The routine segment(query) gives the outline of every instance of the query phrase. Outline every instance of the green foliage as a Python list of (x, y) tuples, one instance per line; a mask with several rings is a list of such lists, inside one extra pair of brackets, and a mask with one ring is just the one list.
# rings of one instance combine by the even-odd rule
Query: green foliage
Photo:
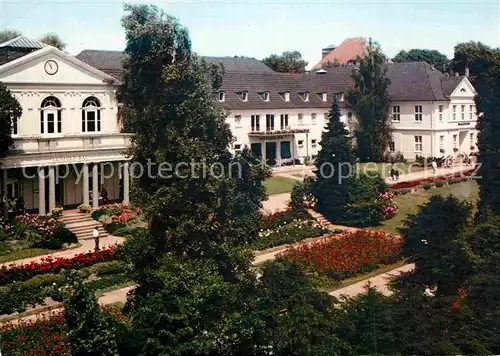
[(0, 32), (0, 43), (2, 43), (10, 40), (19, 36), (21, 36), (21, 32), (16, 30), (3, 30), (1, 31)]
[(307, 177), (301, 182), (295, 183), (292, 190), (290, 197), (290, 201), (289, 206), (293, 211), (299, 212), (306, 213), (307, 209), (311, 206), (314, 200), (314, 196), (313, 192), (315, 181), (309, 177)]
[(92, 290), (86, 285), (81, 277), (74, 271), (68, 272), (69, 285), (65, 292), (64, 305), (66, 312), (65, 316), (68, 328), (68, 340), (71, 350), (71, 354), (75, 356), (94, 355), (118, 355), (118, 348), (116, 340), (116, 331), (108, 316), (103, 313)]
[(328, 118), (328, 123), (323, 133), (320, 144), (321, 148), (315, 161), (316, 171), (315, 169), (316, 179), (312, 184), (312, 191), (316, 199), (316, 209), (331, 221), (337, 221), (341, 220), (345, 205), (349, 203), (349, 191), (350, 185), (353, 180), (352, 176), (355, 159), (352, 149), (352, 143), (345, 125), (340, 120), (340, 109), (337, 100), (334, 100)]
[(302, 57), (301, 53), (298, 51), (285, 51), (281, 55), (273, 54), (263, 59), (262, 62), (268, 66), (268, 67), (277, 72), (292, 73), (304, 73), (306, 67), (308, 63)]
[(6, 157), (7, 153), (9, 149), (13, 144), (13, 140), (11, 136), (11, 129), (13, 120), (19, 120), (22, 114), (22, 109), (18, 101), (4, 85), (0, 81), (0, 159)]
[(412, 49), (408, 51), (401, 50), (392, 60), (399, 63), (404, 62), (426, 62), (434, 67), (438, 70), (444, 73), (449, 70), (450, 61), (447, 56), (436, 50), (422, 49)]
[(409, 193), (413, 190), (410, 188), (402, 188), (400, 189), (396, 189), (391, 191), (396, 195), (404, 195)]
[(401, 230), (404, 236), (403, 251), (406, 256), (416, 264), (416, 272), (424, 285), (437, 285), (439, 293), (445, 295), (454, 295), (471, 271), (463, 239), (461, 235), (469, 227), (469, 220), (472, 208), (469, 202), (461, 202), (456, 198), (450, 195), (450, 197), (432, 196), (427, 204), (419, 207), (419, 212), (414, 215), (409, 215), (405, 223), (406, 228)]
[(435, 184), (436, 187), (440, 188), (444, 186), (445, 184), (444, 182), (440, 181), (436, 181)]
[(62, 51), (66, 48), (66, 45), (58, 35), (54, 33), (47, 33), (40, 38), (39, 41), (47, 44), (57, 48)]
[(389, 113), (390, 105), (390, 100), (388, 92), (388, 88), (390, 81), (387, 76), (387, 67), (385, 63), (386, 59), (378, 45), (372, 45), (368, 50), (368, 55), (360, 60), (359, 69), (353, 73), (353, 79), (356, 87), (349, 93), (348, 98), (349, 102), (353, 105), (358, 121), (358, 129), (356, 133), (358, 156), (362, 162), (369, 161), (382, 162), (383, 158), (391, 139), (391, 121)]
[(430, 183), (425, 183), (423, 184), (422, 185), (423, 189), (427, 190), (431, 189), (433, 185)]

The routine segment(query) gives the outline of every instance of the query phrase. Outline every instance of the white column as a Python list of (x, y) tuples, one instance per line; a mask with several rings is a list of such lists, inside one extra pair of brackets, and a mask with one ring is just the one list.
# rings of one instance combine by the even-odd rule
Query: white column
[(2, 198), (3, 216), (6, 221), (8, 218), (8, 206), (7, 187), (8, 173), (7, 169), (3, 169), (5, 170), (2, 170), (2, 195), (1, 193)]
[(45, 208), (46, 204), (45, 193), (45, 170), (43, 167), (39, 167), (38, 169), (39, 185), (38, 183), (39, 205), (39, 215), (45, 215)]
[(49, 166), (49, 209), (48, 213), (51, 213), (56, 206), (55, 197), (55, 167), (53, 166)]
[(295, 166), (295, 161), (294, 150), (295, 140), (295, 136), (292, 136), (291, 140), (290, 141), (290, 148), (292, 161), (292, 165)]
[(97, 163), (93, 163), (92, 168), (92, 208), (94, 209), (98, 209), (99, 205), (99, 184), (98, 169), (98, 165)]
[(84, 162), (82, 169), (83, 175), (82, 173), (83, 185), (83, 204), (88, 205), (89, 205), (89, 173), (88, 164)]
[(261, 142), (261, 159), (264, 164), (268, 163), (266, 161), (266, 140), (262, 141)]
[(281, 141), (278, 139), (277, 138), (276, 145), (276, 157), (278, 165), (279, 166), (281, 166)]
[(128, 203), (130, 199), (129, 198), (129, 182), (130, 176), (129, 167), (129, 163), (127, 162), (126, 161), (123, 165), (123, 198), (124, 196), (123, 202), (124, 202)]

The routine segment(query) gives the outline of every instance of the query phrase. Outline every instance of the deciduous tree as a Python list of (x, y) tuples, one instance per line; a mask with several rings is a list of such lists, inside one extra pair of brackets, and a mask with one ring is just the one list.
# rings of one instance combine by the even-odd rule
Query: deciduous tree
[(66, 47), (66, 45), (58, 35), (53, 33), (49, 33), (44, 35), (39, 39), (39, 41), (47, 44), (57, 48), (60, 50), (64, 50)]
[(5, 157), (13, 143), (12, 134), (12, 125), (19, 120), (22, 114), (22, 109), (18, 101), (6, 87), (0, 82), (0, 159)]
[(0, 31), (0, 43), (2, 43), (10, 40), (19, 36), (21, 36), (21, 32), (20, 32), (16, 30), (2, 30), (4, 31)]
[(416, 61), (421, 62), (426, 62), (433, 66), (437, 69), (442, 72), (447, 72), (449, 69), (449, 65), (450, 61), (447, 56), (440, 52), (436, 50), (422, 49), (412, 49), (408, 51), (401, 50), (393, 59), (393, 61), (398, 63), (405, 62), (412, 62)]
[(301, 53), (298, 51), (284, 51), (281, 55), (273, 54), (267, 57), (262, 60), (267, 66), (277, 72), (292, 73), (301, 73), (305, 72), (305, 68), (308, 64), (302, 57)]
[(358, 121), (358, 129), (356, 133), (358, 152), (358, 156), (361, 161), (370, 161), (381, 162), (390, 142), (392, 129), (389, 115), (390, 99), (388, 92), (388, 88), (390, 81), (387, 76), (387, 67), (385, 63), (386, 59), (378, 45), (374, 44), (369, 46), (367, 55), (359, 60), (359, 67), (352, 75), (356, 87), (349, 93), (348, 100), (353, 105)]

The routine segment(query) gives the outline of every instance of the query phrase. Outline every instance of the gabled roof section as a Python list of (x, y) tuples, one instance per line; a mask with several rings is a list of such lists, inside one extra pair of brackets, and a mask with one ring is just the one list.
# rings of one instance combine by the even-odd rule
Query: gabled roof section
[(345, 39), (342, 43), (321, 59), (321, 61), (312, 68), (317, 69), (321, 68), (329, 63), (333, 63), (337, 62), (343, 65), (347, 64), (352, 61), (356, 60), (357, 56), (362, 57), (367, 54), (367, 49), (364, 38), (359, 37), (357, 38), (351, 38)]
[(41, 49), (45, 47), (49, 47), (50, 46), (46, 44), (39, 41), (33, 40), (23, 36), (19, 36), (17, 37), (12, 39), (8, 41), (1, 43), (0, 44), (0, 48), (8, 47), (12, 49)]
[(50, 46), (47, 46), (43, 48), (32, 52), (14, 60), (4, 64), (0, 66), (0, 73), (6, 72), (23, 64), (31, 60), (33, 60), (48, 54), (52, 54), (53, 55), (61, 58), (89, 73), (90, 73), (106, 82), (116, 82), (116, 79), (109, 75), (99, 70), (72, 56), (65, 53), (54, 47)]
[(218, 64), (222, 64), (224, 67), (226, 72), (238, 72), (261, 73), (274, 73), (274, 71), (268, 67), (262, 62), (256, 59), (252, 58), (244, 58), (222, 57), (201, 57), (209, 63)]

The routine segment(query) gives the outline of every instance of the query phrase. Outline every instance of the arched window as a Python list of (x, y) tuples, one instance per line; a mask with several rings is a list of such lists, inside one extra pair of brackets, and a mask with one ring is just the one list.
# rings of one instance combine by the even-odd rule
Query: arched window
[(42, 134), (51, 134), (62, 133), (62, 107), (60, 102), (57, 98), (53, 96), (49, 96), (42, 101), (41, 108), (41, 112), (40, 129)]
[(98, 99), (94, 97), (89, 97), (84, 100), (82, 110), (82, 132), (97, 132), (101, 131), (101, 107), (100, 103)]

